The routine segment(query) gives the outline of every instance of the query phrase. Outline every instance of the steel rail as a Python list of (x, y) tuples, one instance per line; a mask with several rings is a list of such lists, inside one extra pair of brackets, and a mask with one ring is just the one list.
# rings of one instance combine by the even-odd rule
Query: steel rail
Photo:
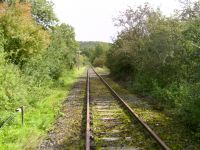
[(86, 101), (87, 99), (86, 104), (87, 105), (86, 112), (86, 140), (85, 147), (86, 145), (85, 149), (87, 150), (90, 150), (90, 113), (89, 106), (90, 108), (89, 104), (89, 100), (90, 94), (89, 96), (90, 88), (89, 74), (89, 70), (87, 70), (87, 79), (86, 83), (87, 81), (86, 89), (87, 87), (86, 94)]
[(145, 123), (133, 110), (121, 97), (117, 94), (105, 80), (97, 73), (93, 67), (91, 67), (92, 69), (95, 73), (106, 86), (117, 99), (122, 102), (122, 103), (128, 110), (139, 122), (150, 134), (158, 143), (164, 150), (170, 150), (170, 149), (160, 137)]

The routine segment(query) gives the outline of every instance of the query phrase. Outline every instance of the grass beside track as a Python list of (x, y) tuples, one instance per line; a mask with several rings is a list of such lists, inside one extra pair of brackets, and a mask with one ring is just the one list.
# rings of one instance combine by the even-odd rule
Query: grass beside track
[(20, 113), (16, 115), (14, 120), (9, 124), (2, 129), (0, 129), (0, 150), (19, 150), (26, 149), (30, 150), (32, 149), (36, 149), (37, 146), (42, 137), (46, 135), (48, 130), (50, 129), (57, 116), (59, 115), (59, 111), (62, 103), (68, 94), (72, 86), (80, 75), (84, 72), (85, 68), (81, 68), (78, 70), (74, 70), (63, 73), (63, 75), (61, 79), (60, 79), (62, 82), (62, 86), (55, 86), (55, 87), (51, 89), (51, 93), (48, 97), (44, 98), (46, 99), (38, 100), (37, 105), (37, 107), (29, 107), (25, 108), (25, 124), (23, 128), (21, 125), (21, 118)]

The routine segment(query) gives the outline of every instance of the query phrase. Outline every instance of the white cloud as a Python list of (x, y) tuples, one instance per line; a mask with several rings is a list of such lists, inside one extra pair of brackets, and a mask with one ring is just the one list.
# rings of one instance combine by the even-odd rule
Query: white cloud
[[(116, 34), (116, 30), (114, 26), (113, 25), (112, 18), (118, 16), (119, 12), (124, 10), (129, 6), (135, 6), (141, 4), (142, 4), (146, 1), (144, 0), (52, 0), (55, 4), (54, 8), (57, 15), (61, 22), (63, 22), (67, 23), (71, 25), (75, 28), (76, 36), (77, 41), (78, 40), (85, 41), (91, 40), (89, 41), (111, 41), (111, 37), (115, 35)], [(146, 0), (148, 2), (154, 7), (161, 7), (161, 11), (162, 9), (166, 14), (170, 14), (171, 13), (173, 9), (177, 8), (177, 0)]]

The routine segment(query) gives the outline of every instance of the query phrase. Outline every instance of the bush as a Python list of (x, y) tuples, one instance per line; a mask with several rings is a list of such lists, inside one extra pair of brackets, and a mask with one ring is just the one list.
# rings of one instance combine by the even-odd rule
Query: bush
[(3, 110), (12, 110), (19, 106), (28, 104), (27, 103), (28, 91), (28, 89), (23, 76), (20, 71), (15, 65), (11, 64), (7, 64), (4, 58), (5, 56), (5, 55), (1, 50), (0, 53), (0, 61), (1, 59), (0, 66), (0, 85), (1, 83), (0, 90), (0, 100), (1, 98), (0, 104), (0, 108)]
[(22, 65), (27, 62), (30, 58), (36, 55), (46, 48), (48, 46), (49, 42), (49, 34), (39, 26), (36, 24), (32, 18), (30, 5), (26, 4), (22, 5), (17, 4), (7, 8), (7, 10), (0, 17), (0, 27), (3, 31), (5, 40), (4, 45), (4, 51), (7, 53), (6, 58), (11, 62), (18, 65)]
[(194, 130), (195, 130), (200, 132), (200, 100), (200, 92), (199, 94), (200, 88), (200, 83), (195, 83), (195, 84), (190, 86), (188, 94), (183, 101), (183, 103), (181, 109), (180, 114), (182, 118), (183, 122), (185, 122), (185, 124)]
[(94, 67), (103, 67), (105, 64), (105, 58), (103, 56), (95, 58), (94, 62), (93, 63)]
[(171, 84), (170, 85), (163, 88), (159, 87), (158, 84), (154, 84), (153, 90), (151, 91), (151, 95), (160, 103), (168, 109), (169, 108), (175, 108), (180, 109), (181, 104), (183, 100), (184, 99), (186, 98), (189, 91), (188, 91), (189, 89), (188, 84), (184, 83), (180, 84), (179, 82), (179, 84), (175, 82)]

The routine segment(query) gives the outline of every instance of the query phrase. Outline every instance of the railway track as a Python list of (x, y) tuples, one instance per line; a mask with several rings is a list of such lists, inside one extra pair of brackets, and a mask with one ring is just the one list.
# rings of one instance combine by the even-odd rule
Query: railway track
[(87, 102), (86, 133), (86, 150), (95, 149), (132, 149), (136, 150), (145, 149), (158, 149), (171, 150), (146, 123), (141, 119), (115, 91), (108, 84), (93, 68), (88, 70), (87, 75), (87, 92), (86, 96), (87, 98)]

